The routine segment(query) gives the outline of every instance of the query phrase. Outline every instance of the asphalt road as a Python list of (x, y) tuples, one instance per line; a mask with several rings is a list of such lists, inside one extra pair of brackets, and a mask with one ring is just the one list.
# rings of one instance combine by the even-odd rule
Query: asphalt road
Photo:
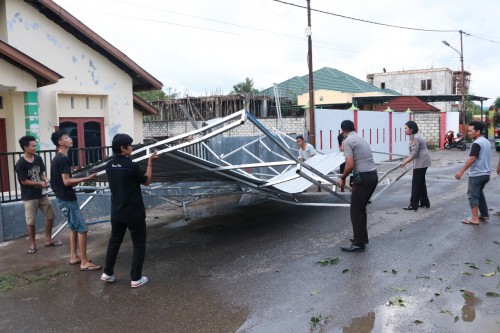
[[(189, 207), (191, 222), (185, 222), (180, 212), (169, 207), (167, 211), (152, 209), (148, 211), (148, 247), (144, 273), (151, 281), (137, 289), (130, 288), (129, 274), (132, 245), (127, 235), (115, 270), (116, 284), (107, 284), (99, 280), (101, 272), (80, 272), (77, 267), (68, 265), (68, 242), (66, 232), (59, 237), (66, 245), (56, 248), (43, 248), (43, 239), (38, 239), (39, 251), (34, 255), (25, 255), (29, 243), (24, 238), (0, 244), (0, 332), (126, 332), (139, 330), (146, 332), (476, 332), (500, 332), (500, 297), (488, 296), (500, 293), (500, 216), (494, 214), (500, 210), (500, 179), (495, 172), (485, 190), (490, 209), (490, 221), (477, 226), (465, 225), (459, 222), (471, 215), (466, 195), (467, 178), (457, 181), (453, 175), (465, 161), (468, 151), (440, 151), (431, 153), (433, 165), (427, 176), (431, 207), (414, 212), (401, 209), (409, 203), (411, 174), (404, 177), (382, 196), (369, 205), (369, 228), (370, 242), (365, 253), (343, 253), (339, 246), (346, 244), (352, 232), (348, 208), (307, 207), (270, 202), (239, 206), (235, 197), (216, 198)], [(89, 254), (95, 263), (103, 264), (110, 225), (91, 226), (89, 237)], [(337, 200), (323, 193), (310, 193), (317, 200), (333, 203)], [(498, 155), (493, 151), (492, 170), (496, 170)]]

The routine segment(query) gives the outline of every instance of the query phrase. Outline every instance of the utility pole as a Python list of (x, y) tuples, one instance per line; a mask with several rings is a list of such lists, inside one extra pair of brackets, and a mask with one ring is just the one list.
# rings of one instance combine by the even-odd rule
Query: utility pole
[(455, 51), (460, 55), (461, 69), (461, 103), (462, 119), (462, 123), (465, 128), (465, 132), (466, 130), (466, 114), (465, 93), (465, 76), (463, 58), (463, 36), (462, 38), (464, 31), (460, 30), (459, 29), (460, 37), (461, 50), (459, 51), (453, 47), (446, 41), (442, 41), (443, 44), (451, 48)]
[(462, 35), (463, 37), (463, 31), (459, 30), (460, 34), (460, 38), (461, 50), (460, 54), (461, 68), (461, 74), (462, 78), (461, 82), (461, 86), (462, 114), (462, 119), (464, 128), (466, 128), (466, 114), (465, 93), (465, 75), (464, 71), (463, 52), (463, 40)]
[(309, 139), (309, 143), (315, 146), (315, 127), (314, 112), (315, 108), (314, 99), (313, 71), (312, 56), (312, 39), (311, 34), (312, 36), (311, 25), (311, 19), (310, 0), (307, 0), (307, 8), (308, 22), (308, 26), (306, 30), (306, 34), (308, 37), (308, 57), (309, 79)]

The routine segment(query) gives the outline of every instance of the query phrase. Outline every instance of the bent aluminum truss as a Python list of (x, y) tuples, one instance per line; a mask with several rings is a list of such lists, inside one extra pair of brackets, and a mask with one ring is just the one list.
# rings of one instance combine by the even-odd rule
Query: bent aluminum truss
[[(149, 156), (156, 150), (159, 157), (153, 164), (152, 184), (145, 193), (162, 197), (168, 202), (184, 208), (188, 204), (201, 198), (224, 194), (250, 194), (263, 198), (299, 205), (332, 206), (349, 206), (349, 195), (337, 193), (335, 184), (339, 175), (334, 172), (344, 161), (343, 153), (317, 154), (305, 162), (299, 161), (294, 139), (275, 129), (269, 130), (250, 114), (242, 110), (226, 117), (210, 120), (202, 127), (177, 136), (135, 147), (131, 158), (145, 169)], [(318, 198), (304, 193), (312, 184), (339, 199), (334, 202), (319, 202), (311, 202), (311, 197)], [(80, 177), (97, 172), (99, 182), (108, 182), (104, 169), (108, 159), (97, 164), (80, 170), (73, 176)], [(392, 185), (390, 182), (383, 190)]]

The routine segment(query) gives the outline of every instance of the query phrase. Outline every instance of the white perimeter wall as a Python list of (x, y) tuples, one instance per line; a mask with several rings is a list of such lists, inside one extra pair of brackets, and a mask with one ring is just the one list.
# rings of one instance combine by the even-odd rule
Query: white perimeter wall
[[(338, 144), (337, 137), (340, 132), (340, 125), (343, 120), (352, 120), (355, 124), (357, 133), (369, 143), (371, 148), (374, 153), (374, 160), (378, 162), (391, 159), (390, 126), (390, 120), (391, 114), (387, 112), (340, 110), (316, 109), (315, 115), (316, 133), (316, 148), (323, 153), (338, 152)], [(392, 158), (396, 158), (408, 155), (408, 138), (404, 133), (404, 125), (410, 118), (409, 113), (392, 113)], [(357, 125), (355, 120), (354, 112), (357, 112)]]

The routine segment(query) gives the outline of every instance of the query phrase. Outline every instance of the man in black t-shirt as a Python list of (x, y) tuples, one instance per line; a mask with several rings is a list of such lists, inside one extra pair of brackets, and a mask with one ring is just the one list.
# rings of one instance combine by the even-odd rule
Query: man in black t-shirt
[[(51, 186), (57, 199), (57, 202), (60, 210), (67, 220), (70, 231), (70, 256), (69, 263), (72, 265), (80, 264), (80, 271), (93, 271), (100, 270), (102, 267), (91, 262), (87, 256), (87, 233), (88, 229), (85, 220), (78, 204), (76, 194), (73, 188), (81, 182), (96, 179), (97, 175), (95, 173), (89, 176), (80, 178), (72, 178), (69, 161), (67, 157), (68, 151), (73, 145), (73, 141), (66, 131), (60, 130), (52, 134), (51, 139), (58, 151), (51, 164), (51, 177), (52, 179)], [(77, 244), (80, 250), (80, 258), (77, 251)]]
[(45, 245), (46, 247), (63, 245), (61, 242), (52, 240), (52, 235), (53, 221), (55, 217), (55, 212), (51, 203), (47, 195), (42, 190), (49, 187), (49, 181), (45, 174), (46, 170), (45, 165), (41, 157), (36, 154), (37, 142), (35, 136), (24, 136), (19, 139), (20, 146), (24, 153), (16, 163), (15, 168), (21, 189), (21, 197), (24, 204), (28, 235), (30, 243), (30, 247), (27, 253), (32, 255), (37, 251), (35, 238), (36, 230), (36, 219), (38, 208), (42, 211), (45, 217)]
[(127, 229), (129, 229), (133, 243), (133, 256), (131, 272), (131, 287), (136, 288), (148, 282), (148, 278), (142, 275), (142, 268), (145, 257), (146, 241), (146, 214), (140, 184), (149, 185), (151, 181), (153, 160), (157, 158), (156, 152), (150, 155), (145, 175), (139, 165), (130, 159), (133, 139), (128, 134), (116, 134), (112, 141), (113, 159), (107, 163), (106, 168), (111, 194), (111, 221), (112, 229), (107, 251), (105, 268), (100, 280), (111, 283), (115, 281), (114, 268), (120, 247)]

